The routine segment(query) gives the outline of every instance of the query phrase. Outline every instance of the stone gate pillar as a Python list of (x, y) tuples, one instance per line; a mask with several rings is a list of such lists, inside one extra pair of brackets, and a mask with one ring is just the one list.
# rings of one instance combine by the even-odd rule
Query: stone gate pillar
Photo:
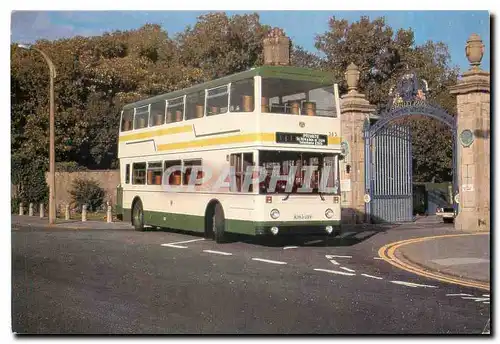
[(348, 93), (341, 97), (341, 125), (342, 141), (345, 148), (346, 146), (346, 154), (344, 159), (340, 164), (342, 218), (342, 223), (349, 224), (365, 222), (365, 205), (364, 201), (365, 187), (364, 145), (363, 132), (364, 122), (375, 110), (375, 106), (371, 105), (365, 98), (364, 94), (359, 93), (357, 89), (359, 80), (359, 68), (352, 62), (347, 68), (345, 75), (348, 87)]
[(457, 170), (459, 211), (455, 223), (455, 229), (469, 231), (484, 230), (490, 230), (490, 88), (490, 73), (480, 69), (479, 65), (484, 53), (484, 45), (480, 37), (476, 34), (472, 34), (466, 44), (466, 55), (471, 65), (470, 69), (462, 75), (462, 79), (455, 86), (451, 87), (451, 93), (457, 96)]

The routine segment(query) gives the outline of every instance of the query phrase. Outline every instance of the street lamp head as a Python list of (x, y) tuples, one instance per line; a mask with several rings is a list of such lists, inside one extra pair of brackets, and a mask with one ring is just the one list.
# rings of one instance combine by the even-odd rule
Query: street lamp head
[(31, 45), (27, 44), (18, 44), (18, 47), (24, 49), (28, 49), (28, 51), (31, 47)]

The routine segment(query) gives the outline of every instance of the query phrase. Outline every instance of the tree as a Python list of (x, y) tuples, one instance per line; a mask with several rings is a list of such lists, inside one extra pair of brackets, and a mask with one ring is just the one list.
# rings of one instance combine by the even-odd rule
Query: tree
[(211, 79), (221, 77), (233, 73), (246, 70), (256, 65), (260, 65), (263, 61), (262, 52), (262, 41), (269, 30), (268, 26), (260, 24), (258, 14), (236, 15), (229, 17), (221, 11), (200, 16), (194, 27), (188, 26), (176, 39), (180, 56), (185, 65), (189, 67), (199, 68), (205, 72), (205, 79)]
[(325, 61), (317, 55), (309, 52), (305, 50), (300, 46), (291, 44), (290, 58), (290, 62), (292, 66), (316, 69), (321, 69)]
[[(446, 45), (440, 42), (427, 42), (421, 46), (415, 45), (413, 31), (409, 29), (400, 29), (396, 33), (388, 26), (383, 18), (377, 18), (372, 21), (367, 17), (361, 17), (359, 21), (349, 24), (347, 20), (332, 17), (329, 22), (329, 30), (316, 37), (316, 46), (326, 57), (323, 68), (332, 72), (339, 82), (341, 95), (347, 91), (343, 75), (348, 65), (353, 61), (360, 69), (359, 89), (366, 94), (368, 100), (377, 107), (379, 114), (388, 109), (389, 91), (404, 73), (415, 70), (419, 76), (427, 81), (431, 90), (430, 100), (437, 103), (454, 116), (455, 110), (455, 99), (448, 91), (448, 87), (457, 81), (458, 69), (450, 67), (450, 55)], [(423, 181), (450, 179), (452, 161), (451, 150), (451, 131), (442, 124), (425, 118), (416, 117), (412, 122), (412, 128), (414, 167), (414, 180)]]
[[(145, 98), (183, 88), (211, 79), (246, 70), (263, 63), (262, 40), (271, 27), (260, 23), (258, 14), (251, 14), (228, 16), (221, 11), (200, 16), (195, 24), (173, 38), (157, 24), (147, 24), (135, 30), (116, 31), (93, 37), (77, 37), (52, 41), (40, 40), (34, 45), (46, 52), (54, 62), (58, 73), (55, 84), (56, 108), (56, 162), (70, 162), (92, 169), (116, 168), (119, 115), (123, 105)], [(297, 66), (323, 69), (332, 73), (340, 81), (341, 94), (347, 91), (343, 76), (347, 65), (352, 62), (361, 67), (360, 87), (367, 95), (368, 99), (382, 111), (387, 103), (389, 89), (406, 68), (415, 69), (429, 82), (434, 100), (453, 113), (455, 101), (446, 88), (456, 82), (457, 70), (449, 67), (449, 55), (445, 44), (429, 42), (415, 47), (412, 29), (402, 29), (394, 33), (381, 17), (371, 21), (365, 17), (352, 24), (333, 17), (329, 23), (329, 30), (315, 39), (320, 54), (311, 53), (291, 43), (291, 64)], [(11, 44), (11, 154), (25, 165), (48, 158), (48, 69), (44, 60), (37, 52), (20, 49)], [(415, 139), (424, 149), (415, 152), (419, 172), (426, 166), (439, 170), (448, 160), (433, 158), (424, 165), (425, 154), (444, 146), (423, 138)], [(429, 134), (447, 140), (446, 134), (437, 126)], [(427, 122), (419, 121), (423, 126), (415, 134), (429, 129)], [(419, 173), (424, 179), (429, 176)]]

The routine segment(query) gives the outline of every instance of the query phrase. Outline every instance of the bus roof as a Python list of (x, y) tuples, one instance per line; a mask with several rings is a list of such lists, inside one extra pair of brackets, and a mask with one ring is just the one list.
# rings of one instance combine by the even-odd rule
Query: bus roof
[(283, 79), (300, 80), (313, 82), (317, 82), (323, 86), (330, 86), (334, 84), (333, 73), (313, 69), (288, 66), (260, 66), (249, 70), (233, 74), (196, 85), (191, 87), (152, 97), (125, 105), (123, 109), (128, 109), (143, 106), (163, 100), (175, 98), (191, 93), (223, 85), (228, 83), (250, 78), (255, 76), (270, 77)]

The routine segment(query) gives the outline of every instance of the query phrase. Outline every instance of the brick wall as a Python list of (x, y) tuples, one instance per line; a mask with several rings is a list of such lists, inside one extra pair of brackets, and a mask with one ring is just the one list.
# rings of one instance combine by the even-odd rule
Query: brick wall
[[(120, 170), (101, 170), (99, 171), (69, 172), (56, 172), (56, 203), (58, 207), (63, 206), (71, 201), (71, 196), (69, 192), (71, 189), (73, 180), (77, 178), (92, 179), (96, 180), (99, 184), (106, 192), (105, 201), (109, 200), (113, 206), (116, 202), (116, 188), (120, 181)], [(46, 179), (48, 182), (48, 175), (46, 172)]]

